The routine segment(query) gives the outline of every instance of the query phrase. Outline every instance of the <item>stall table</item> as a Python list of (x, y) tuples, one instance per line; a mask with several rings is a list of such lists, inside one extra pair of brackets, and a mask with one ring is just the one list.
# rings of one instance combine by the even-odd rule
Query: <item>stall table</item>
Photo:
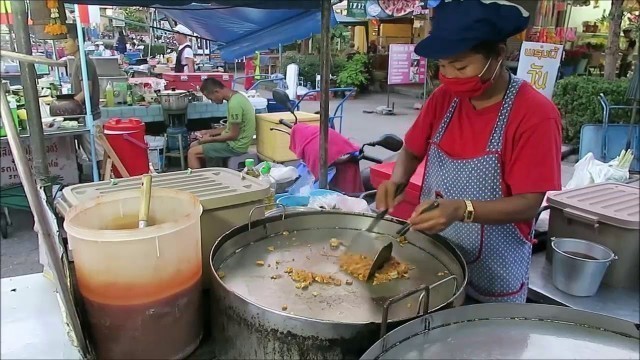
[(591, 297), (578, 297), (567, 294), (556, 288), (552, 282), (552, 270), (551, 263), (546, 260), (544, 251), (533, 255), (531, 265), (529, 277), (529, 290), (528, 297), (534, 300), (545, 304), (565, 306), (581, 310), (589, 311), (622, 319), (636, 323), (640, 323), (639, 311), (640, 307), (639, 295), (638, 291), (627, 289), (612, 288), (603, 284), (595, 295)]
[(61, 308), (58, 300), (54, 283), (46, 278), (40, 273), (6, 278), (1, 279), (2, 334), (0, 357), (4, 359), (81, 359), (78, 349), (71, 343), (65, 327)]

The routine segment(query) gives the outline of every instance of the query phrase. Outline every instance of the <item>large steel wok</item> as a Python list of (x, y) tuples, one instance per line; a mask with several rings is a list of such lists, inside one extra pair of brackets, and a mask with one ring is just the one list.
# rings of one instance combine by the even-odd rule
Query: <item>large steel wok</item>
[(585, 311), (555, 306), (531, 304), (480, 304), (451, 309), (428, 315), (412, 321), (391, 332), (379, 341), (363, 355), (362, 360), (377, 359), (638, 359), (640, 336), (637, 325), (631, 322)]
[[(357, 358), (379, 339), (381, 326), (394, 328), (424, 313), (461, 305), (468, 273), (461, 254), (443, 237), (414, 232), (407, 235), (408, 245), (394, 245), (393, 256), (416, 267), (410, 274), (410, 279), (398, 279), (378, 285), (366, 284), (354, 279), (352, 285), (337, 286), (313, 283), (307, 290), (297, 289), (294, 282), (283, 272), (290, 267), (331, 275), (344, 280), (352, 278), (339, 270), (338, 257), (346, 248), (331, 250), (329, 239), (336, 238), (348, 243), (349, 239), (369, 225), (372, 220), (370, 215), (328, 211), (314, 211), (270, 216), (233, 229), (218, 240), (211, 251), (211, 264), (214, 274), (212, 288), (212, 320), (215, 354), (218, 358), (238, 358), (267, 359), (274, 358), (329, 359)], [(377, 225), (375, 233), (394, 234), (403, 223), (386, 218)], [(256, 262), (265, 262), (260, 267)]]

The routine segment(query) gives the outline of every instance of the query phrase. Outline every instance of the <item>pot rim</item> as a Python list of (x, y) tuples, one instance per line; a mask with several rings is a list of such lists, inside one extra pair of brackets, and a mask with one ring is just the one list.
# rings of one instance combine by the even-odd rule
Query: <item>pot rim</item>
[[(560, 255), (573, 259), (593, 263), (609, 263), (618, 258), (613, 251), (606, 247), (602, 245), (592, 242), (580, 239), (572, 238), (552, 238), (551, 246), (554, 251)], [(609, 254), (609, 259), (587, 259), (571, 255), (561, 250), (556, 247), (556, 242), (568, 242), (588, 244), (588, 245), (598, 247), (603, 250)]]
[[(220, 236), (213, 245), (209, 254), (209, 267), (212, 274), (213, 287), (221, 287), (226, 291), (228, 295), (242, 301), (246, 304), (257, 307), (262, 310), (272, 315), (277, 315), (286, 317), (292, 319), (297, 319), (311, 322), (317, 324), (337, 324), (347, 326), (360, 326), (370, 324), (372, 322), (362, 321), (337, 322), (330, 320), (326, 320), (293, 314), (267, 307), (260, 303), (255, 302), (237, 293), (228, 287), (226, 283), (221, 280), (214, 268), (213, 259), (218, 250), (229, 240), (241, 234), (269, 223), (300, 216), (323, 215), (350, 215), (363, 216), (371, 218), (375, 218), (375, 214), (370, 214), (329, 210), (316, 210), (314, 211), (304, 211), (266, 216), (262, 218), (237, 226)], [(388, 324), (394, 324), (403, 323), (421, 316), (433, 313), (448, 307), (449, 306), (455, 306), (457, 299), (466, 294), (466, 289), (468, 282), (468, 268), (461, 253), (444, 237), (438, 234), (427, 234), (419, 230), (419, 233), (432, 238), (446, 248), (457, 261), (461, 268), (463, 278), (458, 284), (458, 290), (453, 294), (449, 300), (439, 305), (426, 313), (408, 317), (388, 320)], [(399, 225), (405, 225), (404, 221), (394, 218), (385, 218), (384, 220), (392, 222)], [(380, 320), (373, 324), (382, 324), (382, 314)]]

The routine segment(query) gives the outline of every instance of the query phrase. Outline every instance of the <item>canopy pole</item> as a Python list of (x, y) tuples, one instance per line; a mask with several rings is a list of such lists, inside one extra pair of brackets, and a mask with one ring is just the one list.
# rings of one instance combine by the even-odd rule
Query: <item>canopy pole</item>
[(331, 13), (332, 11), (331, 0), (322, 0), (321, 7), (321, 52), (320, 56), (321, 66), (321, 97), (320, 120), (320, 126), (321, 130), (320, 137), (320, 147), (319, 151), (320, 157), (320, 172), (319, 187), (322, 189), (328, 189), (328, 139), (329, 133), (330, 85), (330, 67), (331, 55), (330, 51)]
[[(39, 183), (44, 179), (49, 176), (49, 171), (47, 161), (44, 134), (42, 124), (40, 108), (39, 95), (36, 82), (37, 76), (34, 64), (20, 61), (21, 82), (26, 101), (25, 106), (28, 116), (28, 123), (34, 172)], [(31, 39), (28, 24), (28, 20), (26, 4), (24, 0), (11, 0), (11, 7), (14, 17), (14, 29), (17, 51), (23, 54), (32, 55)], [(45, 193), (50, 196), (50, 189), (46, 188)]]
[[(86, 114), (86, 124), (90, 131), (90, 149), (91, 154), (86, 154), (91, 157), (93, 181), (98, 183), (99, 179), (99, 175), (96, 158), (95, 137), (95, 133), (93, 111), (91, 104), (88, 74), (87, 65), (87, 56), (84, 47), (84, 37), (83, 28), (79, 16), (76, 19), (76, 27), (78, 43), (79, 48), (78, 53), (81, 62), (82, 80), (82, 87), (84, 95)], [(75, 14), (80, 14), (78, 3), (74, 5), (75, 10)]]

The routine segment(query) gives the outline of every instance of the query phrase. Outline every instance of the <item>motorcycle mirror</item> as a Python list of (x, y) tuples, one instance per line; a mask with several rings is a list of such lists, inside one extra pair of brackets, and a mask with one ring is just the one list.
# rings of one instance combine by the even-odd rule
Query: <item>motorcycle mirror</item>
[(284, 90), (280, 89), (274, 89), (272, 93), (274, 101), (278, 104), (284, 107), (290, 112), (294, 115), (294, 109), (291, 103), (291, 101), (288, 94)]
[(401, 150), (404, 144), (403, 140), (399, 137), (393, 134), (385, 134), (378, 140), (372, 145), (376, 146), (380, 146), (388, 150), (393, 152), (397, 152)]

